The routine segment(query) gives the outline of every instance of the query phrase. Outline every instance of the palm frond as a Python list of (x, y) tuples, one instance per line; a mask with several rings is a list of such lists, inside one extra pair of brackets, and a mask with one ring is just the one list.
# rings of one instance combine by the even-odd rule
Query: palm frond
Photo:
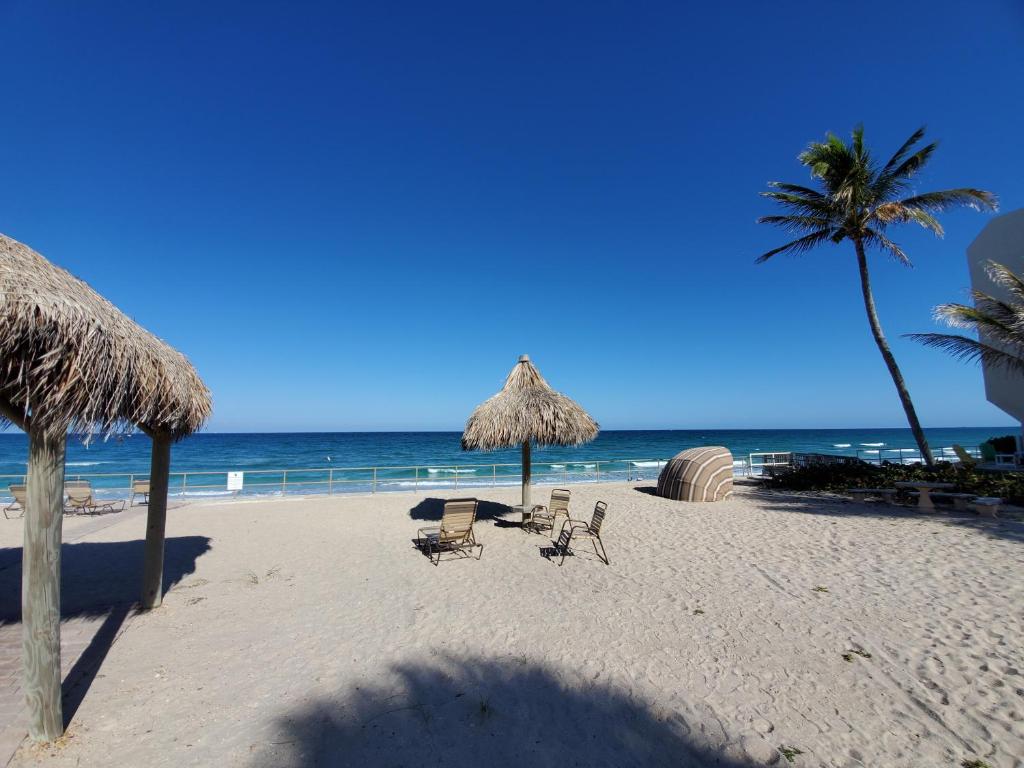
[(869, 228), (865, 230), (864, 237), (865, 243), (869, 245), (875, 245), (885, 251), (897, 261), (904, 265), (909, 267), (913, 266), (909, 258), (906, 254), (896, 243), (892, 241), (881, 232)]
[(917, 223), (940, 237), (944, 236), (944, 231), (939, 221), (924, 209), (906, 206), (899, 202), (888, 202), (877, 206), (871, 213), (868, 218), (878, 221), (883, 227), (893, 223)]
[(938, 146), (938, 142), (932, 142), (919, 150), (901, 162), (898, 166), (879, 176), (880, 180), (883, 178), (890, 181), (901, 181), (909, 179), (925, 166)]
[(882, 169), (880, 176), (884, 176), (900, 165), (912, 147), (918, 143), (925, 136), (925, 127), (923, 126), (914, 132), (894, 154)]
[(933, 333), (919, 333), (917, 334), (907, 334), (906, 337), (930, 347), (942, 350), (959, 360), (967, 362), (980, 362), (988, 366), (1024, 373), (1024, 356), (1004, 351), (974, 339), (962, 335)]
[(998, 201), (993, 193), (973, 188), (957, 188), (926, 193), (918, 195), (899, 201), (899, 205), (905, 208), (933, 213), (939, 213), (956, 206), (963, 206), (978, 210), (986, 209), (993, 211), (998, 210)]
[(1011, 294), (1019, 303), (1024, 304), (1024, 280), (1003, 264), (990, 260), (986, 267), (986, 271), (990, 279), (995, 283), (1007, 289)]
[(801, 196), (810, 200), (827, 201), (826, 196), (816, 190), (804, 186), (782, 182), (774, 181), (770, 181), (768, 186), (793, 195)]
[(832, 226), (832, 222), (828, 217), (822, 216), (790, 215), (759, 216), (757, 223), (773, 225), (794, 233), (820, 229)]
[(833, 233), (832, 229), (823, 229), (807, 235), (763, 254), (756, 259), (755, 263), (763, 263), (775, 255), (782, 253), (800, 254), (808, 251), (830, 239)]
[(819, 199), (808, 198), (798, 195), (784, 192), (770, 191), (760, 192), (760, 195), (776, 202), (798, 215), (825, 216), (833, 215), (829, 199), (823, 197)]

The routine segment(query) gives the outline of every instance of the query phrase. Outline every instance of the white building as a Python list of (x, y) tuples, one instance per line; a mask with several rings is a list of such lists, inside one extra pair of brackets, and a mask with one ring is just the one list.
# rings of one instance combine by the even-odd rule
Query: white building
[[(985, 269), (989, 261), (995, 261), (1008, 267), (1018, 275), (1024, 275), (1024, 208), (994, 218), (988, 223), (966, 250), (973, 289), (984, 292), (997, 298), (1007, 298), (1006, 290), (990, 281)], [(983, 365), (986, 396), (988, 400), (1024, 425), (1024, 375)], [(986, 343), (992, 343), (982, 334), (981, 340)]]

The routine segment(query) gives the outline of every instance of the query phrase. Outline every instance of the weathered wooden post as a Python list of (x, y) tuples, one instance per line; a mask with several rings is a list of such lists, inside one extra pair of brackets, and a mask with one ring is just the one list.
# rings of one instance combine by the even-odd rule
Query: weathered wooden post
[(531, 502), (531, 449), (529, 440), (525, 440), (522, 446), (522, 504), (524, 513), (528, 512), (532, 509)]
[(64, 734), (61, 694), (60, 601), (61, 540), (62, 536), (64, 468), (66, 434), (29, 426), (29, 456), (27, 468), (27, 501), (23, 525), (22, 590), (23, 660), (25, 699), (28, 708), (30, 737), (36, 741), (52, 741)]
[(162, 580), (164, 565), (166, 514), (168, 494), (171, 438), (167, 432), (154, 431), (150, 434), (152, 442), (150, 486), (145, 547), (142, 596), (141, 601), (143, 610), (159, 607), (162, 602)]

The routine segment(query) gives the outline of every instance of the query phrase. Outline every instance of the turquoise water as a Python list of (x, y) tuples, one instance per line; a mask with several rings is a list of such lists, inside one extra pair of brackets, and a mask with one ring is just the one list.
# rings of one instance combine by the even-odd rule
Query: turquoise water
[[(459, 432), (372, 433), (198, 434), (176, 444), (172, 452), (172, 494), (226, 496), (227, 471), (243, 471), (243, 494), (302, 493), (355, 492), (484, 486), (518, 482), (519, 449), (488, 452), (462, 452)], [(775, 451), (858, 455), (866, 459), (899, 459), (898, 449), (904, 449), (903, 460), (910, 461), (917, 455), (908, 429), (830, 429), (826, 430), (735, 430), (603, 431), (594, 442), (581, 447), (535, 449), (533, 453), (534, 479), (538, 483), (657, 478), (658, 463), (683, 449), (701, 445), (725, 445), (739, 461), (752, 453)], [(135, 435), (118, 440), (96, 440), (87, 446), (75, 438), (69, 439), (66, 469), (68, 479), (87, 474), (95, 487), (115, 496), (129, 486), (130, 474), (148, 476), (150, 443), (145, 436)], [(936, 454), (956, 443), (971, 449), (992, 436), (1015, 433), (1013, 427), (936, 428), (926, 431)], [(27, 443), (23, 433), (0, 434), (0, 488), (19, 480), (25, 470)], [(375, 478), (372, 470), (356, 468), (378, 467)]]

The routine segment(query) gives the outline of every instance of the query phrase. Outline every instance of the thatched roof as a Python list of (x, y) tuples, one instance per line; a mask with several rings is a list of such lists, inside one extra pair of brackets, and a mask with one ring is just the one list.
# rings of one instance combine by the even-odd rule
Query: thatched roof
[(186, 357), (135, 323), (86, 284), (21, 243), (0, 234), (0, 403), (3, 407), (0, 425), (16, 413), (29, 414), (34, 427), (56, 435), (68, 430), (85, 433), (126, 431), (137, 425), (148, 431), (167, 431), (176, 439), (195, 431), (208, 419), (212, 408), (211, 395)]
[(557, 445), (570, 446), (580, 445), (595, 439), (600, 427), (576, 402), (552, 389), (525, 354), (509, 374), (502, 390), (476, 408), (468, 420), (462, 439), (462, 449), (467, 450), (488, 450), (518, 446), (527, 441), (539, 446)]

